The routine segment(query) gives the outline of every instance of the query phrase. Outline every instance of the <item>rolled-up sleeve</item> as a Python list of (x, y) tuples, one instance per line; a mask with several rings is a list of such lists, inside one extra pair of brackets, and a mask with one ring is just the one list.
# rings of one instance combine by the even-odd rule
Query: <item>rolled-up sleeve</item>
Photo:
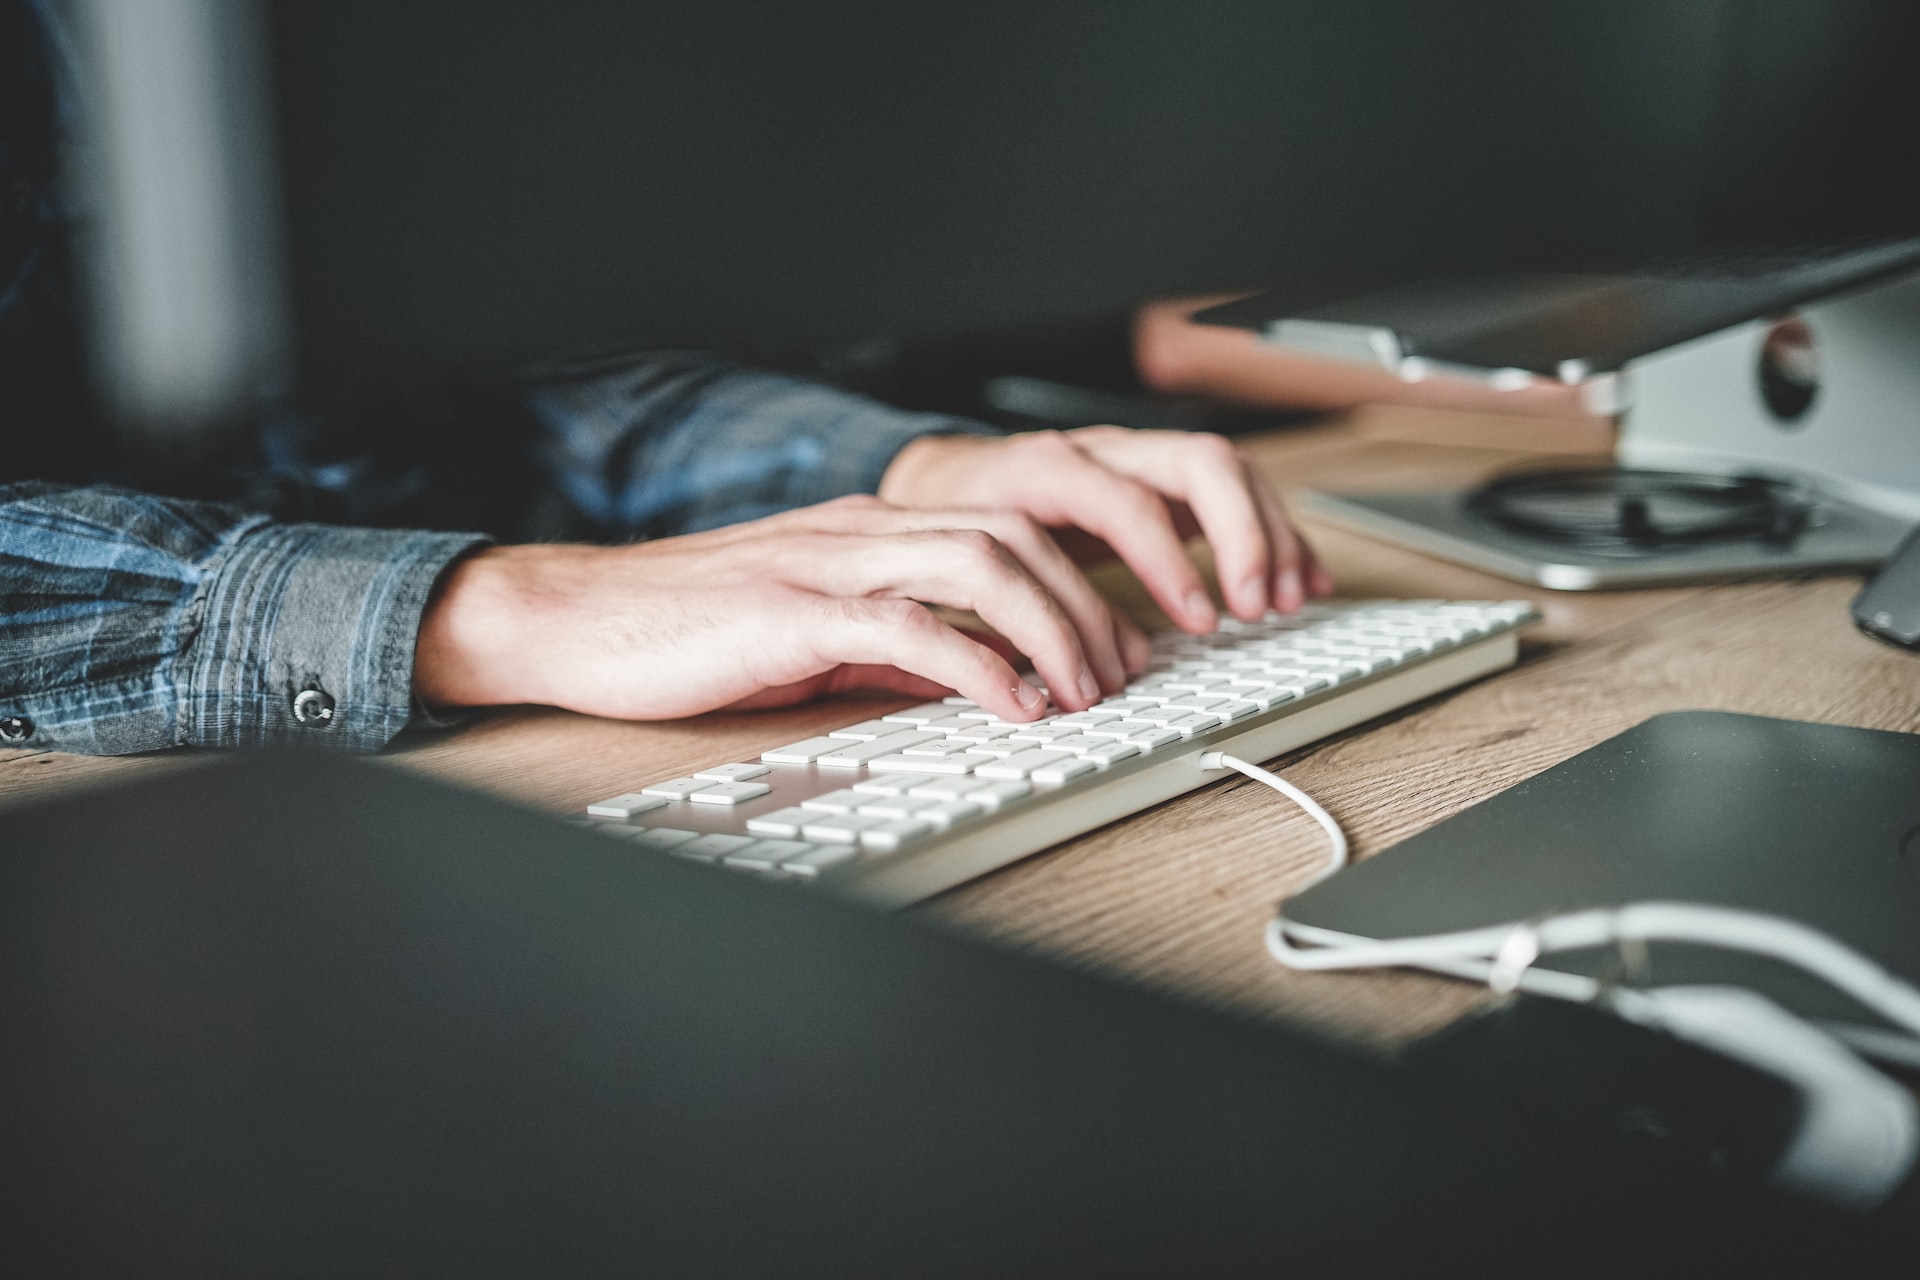
[(93, 754), (120, 754), (183, 746), (313, 745), (362, 751), (381, 747), (413, 718), (412, 667), (420, 619), (436, 582), (450, 562), (486, 540), (474, 535), (285, 524), (219, 504), (163, 498), (113, 488), (22, 484), (0, 486), (0, 747), (36, 747)]

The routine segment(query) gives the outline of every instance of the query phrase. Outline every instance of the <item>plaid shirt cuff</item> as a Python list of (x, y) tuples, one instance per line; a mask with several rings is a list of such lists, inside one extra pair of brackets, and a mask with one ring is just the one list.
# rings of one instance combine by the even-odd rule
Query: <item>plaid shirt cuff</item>
[(237, 539), (191, 608), (199, 612), (197, 633), (178, 663), (182, 742), (206, 746), (311, 745), (370, 751), (383, 746), (413, 719), (412, 670), (419, 623), (435, 583), (451, 561), (485, 541), (472, 535), (360, 529), (295, 524), (263, 526)]

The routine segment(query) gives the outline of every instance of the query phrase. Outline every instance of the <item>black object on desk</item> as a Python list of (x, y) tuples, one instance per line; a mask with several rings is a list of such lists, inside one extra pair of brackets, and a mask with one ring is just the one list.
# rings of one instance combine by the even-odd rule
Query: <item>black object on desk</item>
[(376, 765), (269, 755), (6, 814), (0, 873), (0, 1265), (5, 1274), (921, 1275), (1327, 1273), (1533, 1274), (1625, 1265), (1665, 1269), (1794, 1247), (1865, 1249), (1867, 1237), (1595, 1132), (1582, 1116), (1511, 1104), (1506, 1083), (1396, 1066), (805, 893), (742, 881)]
[[(1340, 873), (1287, 903), (1286, 916), (1295, 923), (1371, 938), (1406, 937), (1475, 928), (1557, 912), (1651, 900), (1703, 903), (1766, 913), (1800, 921), (1843, 941), (1909, 982), (1920, 982), (1920, 736), (1718, 712), (1686, 711), (1659, 715)], [(1724, 983), (1756, 990), (1803, 1016), (1884, 1024), (1877, 1016), (1795, 968), (1754, 955), (1669, 942), (1651, 942), (1637, 984)], [(1618, 981), (1621, 961), (1611, 950), (1591, 949), (1544, 956), (1538, 965)]]
[(1910, 650), (1920, 649), (1920, 528), (1916, 528), (1899, 546), (1853, 601), (1850, 611), (1857, 626), (1869, 635)]

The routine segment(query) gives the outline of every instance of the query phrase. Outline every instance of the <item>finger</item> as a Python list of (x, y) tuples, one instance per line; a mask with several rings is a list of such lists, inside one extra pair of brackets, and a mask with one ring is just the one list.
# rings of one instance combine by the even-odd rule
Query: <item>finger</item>
[(1309, 566), (1308, 573), (1309, 594), (1315, 597), (1325, 597), (1334, 594), (1336, 585), (1332, 575), (1316, 557)]
[(1259, 618), (1270, 605), (1276, 553), (1255, 490), (1255, 477), (1236, 447), (1219, 435), (1163, 432), (1137, 433), (1127, 436), (1095, 431), (1087, 436), (1087, 445), (1096, 460), (1151, 487), (1189, 509), (1212, 549), (1223, 596), (1230, 610), (1243, 619)]
[(1293, 529), (1281, 505), (1265, 484), (1256, 478), (1255, 495), (1270, 543), (1274, 549), (1271, 588), (1273, 607), (1284, 613), (1295, 613), (1305, 601), (1305, 545)]
[[(1279, 496), (1262, 475), (1256, 470), (1253, 474), (1256, 491), (1276, 545), (1281, 546), (1283, 539), (1292, 546), (1304, 597), (1309, 598), (1325, 597), (1333, 593), (1335, 585), (1331, 575), (1320, 561), (1308, 540), (1291, 521)], [(1282, 590), (1276, 573), (1276, 599)]]
[(984, 531), (967, 529), (869, 535), (817, 535), (792, 541), (781, 551), (780, 572), (783, 580), (836, 597), (882, 595), (940, 604), (976, 613), (1025, 653), (1063, 706), (1081, 710), (1099, 700), (1101, 687), (1071, 619), (1062, 606), (1005, 546)]
[(1211, 631), (1219, 620), (1199, 573), (1179, 536), (1166, 501), (1149, 486), (1112, 470), (1063, 440), (1059, 454), (1047, 460), (1044, 492), (1030, 492), (1031, 507), (1045, 522), (1075, 525), (1105, 542), (1136, 575), (1163, 611), (1179, 626), (1191, 632)]
[(1126, 668), (1115, 635), (1113, 610), (1049, 533), (1038, 522), (1021, 513), (971, 510), (953, 511), (896, 511), (874, 518), (874, 525), (925, 531), (971, 527), (988, 533), (1014, 554), (1024, 568), (1060, 604), (1071, 621), (1101, 690), (1115, 692), (1126, 683)]
[(809, 613), (805, 627), (813, 656), (823, 670), (846, 664), (889, 665), (952, 690), (1005, 720), (1025, 722), (1037, 718), (1046, 706), (1045, 696), (1018, 675), (1001, 656), (934, 617), (925, 607), (911, 601), (819, 597)]
[(1130, 679), (1137, 678), (1146, 671), (1152, 656), (1150, 642), (1145, 634), (1130, 618), (1116, 610), (1113, 615), (1116, 646), (1121, 654), (1126, 676)]

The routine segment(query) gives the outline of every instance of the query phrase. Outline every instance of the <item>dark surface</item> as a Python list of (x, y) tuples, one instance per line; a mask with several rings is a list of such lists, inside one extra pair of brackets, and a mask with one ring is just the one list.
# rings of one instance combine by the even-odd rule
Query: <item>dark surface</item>
[[(1286, 915), (1298, 923), (1370, 937), (1398, 937), (1486, 926), (1552, 912), (1646, 900), (1699, 902), (1778, 914), (1826, 931), (1911, 982), (1920, 982), (1920, 736), (1716, 712), (1690, 711), (1659, 715), (1335, 876), (1285, 904)], [(1652, 944), (1639, 983), (1729, 982), (1757, 989), (1798, 1012), (1819, 1016), (1867, 1017), (1864, 1011), (1823, 984), (1771, 961), (1669, 944)], [(1588, 951), (1542, 958), (1544, 966), (1613, 978), (1624, 976), (1613, 952)]]
[[(1281, 287), (1286, 313), (1465, 268), (1575, 269), (1732, 243), (1795, 244), (1920, 232), (1918, 12), (1902, 0), (1728, 0), (1565, 6), (1501, 0), (1464, 9), (1398, 0), (1236, 0), (1196, 7), (991, 0), (930, 8), (853, 0), (629, 4), (618, 0), (343, 0), (324, 6), (265, 0), (272, 18), (296, 326), (308, 373), (425, 361), (479, 362), (606, 342), (759, 345), (951, 332), (1118, 314), (1147, 298)], [(1638, 311), (1610, 303), (1585, 319), (1637, 327)]]
[(1887, 560), (1852, 603), (1851, 612), (1856, 624), (1869, 635), (1908, 649), (1920, 649), (1920, 529), (1916, 529)]
[(373, 764), (264, 756), (8, 814), (0, 867), (0, 1264), (7, 1274), (923, 1274), (1522, 1273), (1630, 1265), (1664, 1271), (1781, 1248), (1866, 1253), (1874, 1240), (1853, 1226), (1838, 1236), (1762, 1197), (1546, 1104), (1549, 1093), (1459, 1069), (1396, 1068), (977, 945), (906, 921), (687, 865)]
[(1688, 202), (1647, 193), (1688, 190), (1709, 114), (1698, 65), (1717, 48), (1730, 5), (1547, 6), (1510, 0), (1458, 9), (1394, 0), (1235, 0), (1198, 7), (993, 0), (936, 7), (839, 0), (773, 5), (747, 0), (636, 4), (613, 0), (343, 0), (323, 7), (266, 0), (272, 13), (296, 328), (309, 373), (439, 361), (480, 363), (601, 343), (760, 345), (966, 331), (1117, 314), (1146, 299), (1281, 283), (1329, 298), (1463, 264), (1538, 262), (1687, 243)]

